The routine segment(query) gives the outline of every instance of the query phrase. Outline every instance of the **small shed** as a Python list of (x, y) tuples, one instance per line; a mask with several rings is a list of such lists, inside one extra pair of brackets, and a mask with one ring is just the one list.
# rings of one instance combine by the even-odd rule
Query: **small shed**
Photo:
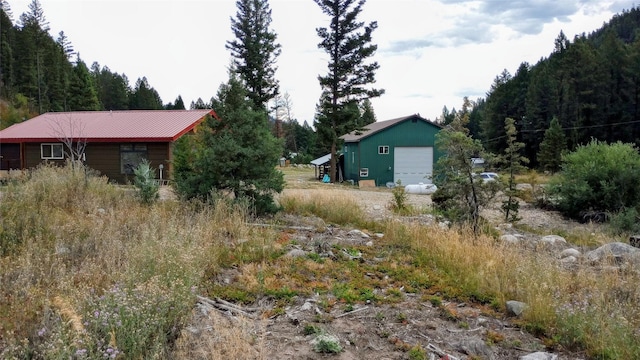
[[(322, 180), (325, 174), (329, 174), (330, 170), (330, 166), (331, 154), (327, 154), (311, 161), (310, 164), (314, 166), (316, 179)], [(338, 154), (337, 171), (338, 181), (343, 181), (343, 158), (341, 154)]]
[(424, 183), (428, 184), (432, 183), (433, 169), (440, 155), (435, 146), (436, 134), (443, 128), (439, 125), (423, 118), (417, 114), (384, 121), (376, 122), (368, 125), (362, 130), (352, 132), (341, 137), (344, 142), (343, 150), (345, 179), (358, 183), (363, 180), (373, 180), (377, 186), (384, 186), (388, 183), (400, 181), (404, 185)]

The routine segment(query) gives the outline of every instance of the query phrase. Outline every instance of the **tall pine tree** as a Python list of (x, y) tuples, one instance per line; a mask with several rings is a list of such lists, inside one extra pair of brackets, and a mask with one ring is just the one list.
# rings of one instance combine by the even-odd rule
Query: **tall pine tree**
[(375, 72), (379, 67), (378, 63), (368, 61), (374, 54), (377, 49), (377, 45), (372, 44), (372, 33), (377, 27), (377, 22), (372, 22), (367, 25), (358, 19), (366, 0), (314, 0), (326, 15), (332, 19), (329, 28), (321, 27), (316, 29), (318, 35), (322, 40), (317, 46), (329, 55), (328, 72), (325, 76), (318, 77), (322, 91), (316, 119), (316, 127), (325, 147), (329, 148), (331, 153), (330, 168), (330, 175), (332, 183), (336, 181), (337, 148), (339, 137), (357, 128), (360, 117), (359, 105), (362, 100), (382, 95), (385, 90), (370, 88), (369, 85), (375, 82)]
[(235, 18), (231, 18), (231, 27), (236, 39), (227, 42), (226, 47), (230, 51), (233, 58), (233, 66), (243, 82), (248, 91), (248, 95), (256, 109), (267, 109), (266, 104), (279, 93), (279, 84), (275, 78), (276, 66), (276, 60), (281, 51), (281, 45), (276, 42), (277, 34), (270, 29), (271, 20), (271, 11), (268, 0), (237, 0), (236, 5), (238, 10)]

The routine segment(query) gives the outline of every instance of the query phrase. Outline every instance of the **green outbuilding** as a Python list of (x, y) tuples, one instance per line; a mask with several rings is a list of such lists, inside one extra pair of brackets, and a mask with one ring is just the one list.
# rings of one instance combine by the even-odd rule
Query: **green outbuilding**
[(412, 115), (391, 120), (376, 122), (368, 125), (362, 130), (352, 132), (341, 137), (344, 142), (343, 154), (344, 158), (344, 178), (357, 184), (364, 180), (374, 180), (376, 186), (384, 186), (389, 183), (396, 183), (400, 181), (404, 185), (424, 183), (428, 184), (432, 183), (433, 168), (440, 155), (435, 146), (435, 136), (443, 127), (417, 115)]

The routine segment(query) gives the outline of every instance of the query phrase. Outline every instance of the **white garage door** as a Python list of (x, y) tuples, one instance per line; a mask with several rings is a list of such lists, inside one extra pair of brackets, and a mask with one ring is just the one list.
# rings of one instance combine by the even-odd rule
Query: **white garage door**
[(432, 183), (431, 177), (433, 172), (433, 147), (394, 147), (394, 182), (400, 181), (404, 185), (423, 183), (428, 184)]

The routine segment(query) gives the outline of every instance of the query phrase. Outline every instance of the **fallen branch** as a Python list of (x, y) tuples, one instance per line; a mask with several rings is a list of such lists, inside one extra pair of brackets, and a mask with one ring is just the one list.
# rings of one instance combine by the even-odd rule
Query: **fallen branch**
[(360, 308), (346, 313), (344, 313), (334, 317), (335, 318), (339, 318), (350, 315), (354, 313), (362, 311), (367, 309), (369, 308), (365, 306), (365, 307)]
[(216, 309), (222, 311), (222, 310), (227, 311), (233, 314), (238, 314), (255, 320), (258, 316), (249, 312), (245, 309), (243, 309), (237, 305), (228, 302), (217, 298), (214, 300), (201, 296), (197, 296), (200, 303), (211, 307)]
[(291, 226), (274, 224), (252, 223), (248, 223), (245, 225), (258, 227), (273, 228), (284, 229), (302, 231), (314, 231), (318, 228), (311, 227), (301, 226)]

